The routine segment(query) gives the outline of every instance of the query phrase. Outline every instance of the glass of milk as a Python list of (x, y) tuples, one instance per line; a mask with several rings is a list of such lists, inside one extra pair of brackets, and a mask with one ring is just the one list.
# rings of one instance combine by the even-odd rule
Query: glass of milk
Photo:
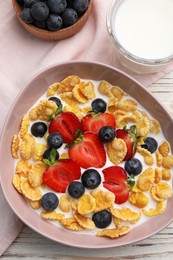
[(116, 47), (119, 60), (123, 65), (136, 72), (141, 74), (157, 72), (166, 64), (173, 60), (173, 0), (113, 0), (108, 8), (107, 19), (107, 27), (110, 34)]

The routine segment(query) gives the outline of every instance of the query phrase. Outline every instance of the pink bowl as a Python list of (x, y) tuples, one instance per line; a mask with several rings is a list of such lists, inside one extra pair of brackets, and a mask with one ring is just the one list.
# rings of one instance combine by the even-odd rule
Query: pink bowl
[(126, 92), (137, 100), (144, 108), (150, 112), (152, 116), (159, 120), (165, 136), (173, 151), (173, 137), (172, 133), (173, 129), (173, 121), (170, 115), (160, 103), (156, 100), (154, 96), (135, 80), (126, 74), (110, 66), (98, 63), (84, 62), (67, 62), (69, 63), (56, 64), (45, 69), (38, 73), (30, 80), (19, 94), (10, 110), (4, 126), (0, 144), (0, 176), (2, 188), (6, 198), (9, 204), (18, 217), (27, 225), (31, 228), (49, 239), (68, 245), (83, 248), (110, 248), (133, 243), (146, 238), (158, 232), (172, 222), (173, 218), (173, 212), (172, 208), (173, 202), (173, 197), (168, 201), (166, 211), (162, 214), (152, 218), (147, 222), (135, 228), (128, 234), (117, 239), (110, 239), (73, 233), (59, 228), (40, 218), (28, 205), (24, 199), (14, 188), (12, 184), (13, 171), (14, 167), (14, 160), (11, 155), (11, 143), (13, 135), (19, 131), (19, 125), (22, 117), (42, 94), (47, 90), (48, 86), (57, 81), (60, 81), (67, 76), (71, 74), (76, 74), (82, 78), (96, 80), (106, 80), (112, 84), (119, 86)]

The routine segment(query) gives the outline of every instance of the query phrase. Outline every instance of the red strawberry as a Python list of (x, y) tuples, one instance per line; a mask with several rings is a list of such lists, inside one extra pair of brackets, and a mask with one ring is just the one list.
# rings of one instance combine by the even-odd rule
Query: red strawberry
[(62, 135), (64, 144), (65, 143), (70, 143), (73, 141), (75, 132), (77, 129), (81, 129), (81, 124), (79, 120), (76, 115), (71, 112), (61, 112), (57, 117), (52, 120), (49, 126), (49, 133), (56, 132), (58, 132)]
[(80, 166), (85, 169), (91, 167), (100, 168), (104, 166), (106, 162), (106, 155), (105, 150), (103, 145), (99, 139), (97, 134), (90, 132), (86, 132), (88, 133), (80, 134), (80, 136), (74, 142), (72, 147), (68, 150), (70, 158), (74, 161)]
[(115, 194), (115, 203), (120, 204), (125, 203), (127, 200), (129, 196), (129, 194), (127, 182), (127, 174), (125, 170), (122, 167), (118, 166), (111, 166), (107, 168), (106, 168), (102, 171), (104, 176), (104, 179), (103, 186), (107, 189)]
[(80, 178), (81, 174), (81, 170), (79, 166), (74, 161), (70, 160), (62, 160), (64, 161), (60, 161), (56, 164), (47, 168), (43, 175), (43, 181), (48, 187), (57, 192), (62, 192), (63, 194), (66, 190), (66, 188), (72, 181), (77, 180)]
[(137, 139), (138, 138), (135, 132), (135, 126), (131, 126), (130, 129), (117, 129), (116, 132), (116, 137), (119, 138), (123, 139), (125, 141), (127, 148), (127, 153), (124, 159), (124, 161), (128, 160), (132, 158), (133, 158), (134, 155), (136, 151)]
[(97, 114), (89, 114), (84, 117), (83, 117), (81, 122), (82, 124), (82, 128), (83, 132), (85, 132), (90, 131), (98, 134), (98, 133), (100, 129), (101, 128), (105, 126), (111, 126), (115, 128), (116, 126), (116, 122), (114, 116), (108, 113), (99, 113)]

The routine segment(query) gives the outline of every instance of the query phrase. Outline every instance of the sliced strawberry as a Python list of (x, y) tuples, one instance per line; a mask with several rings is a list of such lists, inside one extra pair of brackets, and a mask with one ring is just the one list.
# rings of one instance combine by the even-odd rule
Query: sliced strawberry
[(49, 126), (49, 133), (55, 132), (59, 132), (62, 135), (64, 143), (71, 143), (75, 136), (75, 134), (76, 130), (81, 129), (81, 123), (77, 117), (76, 115), (71, 112), (61, 112), (57, 117), (52, 120)]
[(72, 181), (77, 180), (80, 178), (81, 174), (81, 170), (79, 166), (74, 161), (70, 160), (62, 160), (64, 161), (60, 161), (56, 164), (47, 168), (43, 175), (43, 181), (48, 187), (57, 192), (61, 192), (63, 193), (65, 192), (67, 187)]
[(83, 132), (85, 132), (90, 131), (98, 134), (99, 131), (102, 127), (107, 126), (111, 126), (115, 128), (116, 126), (116, 122), (114, 116), (108, 113), (99, 113), (97, 114), (89, 114), (83, 117), (81, 122), (82, 124), (82, 128)]
[(127, 182), (127, 174), (125, 170), (122, 167), (118, 166), (111, 166), (107, 168), (106, 168), (102, 171), (104, 176), (104, 179), (103, 186), (107, 189), (115, 194), (115, 203), (120, 204), (126, 202), (129, 196), (129, 194)]
[(88, 133), (85, 133), (75, 140), (73, 146), (68, 149), (70, 150), (68, 150), (70, 158), (74, 161), (80, 166), (85, 169), (91, 167), (100, 168), (104, 166), (106, 162), (106, 155), (105, 150), (103, 145), (99, 139), (97, 134), (90, 132), (86, 132)]

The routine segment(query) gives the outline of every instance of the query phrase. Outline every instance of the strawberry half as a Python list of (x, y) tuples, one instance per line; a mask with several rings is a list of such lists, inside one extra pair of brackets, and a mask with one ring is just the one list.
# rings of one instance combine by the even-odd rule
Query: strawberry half
[(77, 138), (69, 149), (68, 151), (70, 158), (74, 161), (80, 166), (85, 169), (91, 167), (100, 168), (104, 166), (106, 162), (106, 155), (104, 147), (99, 138), (97, 134), (91, 132), (87, 132), (87, 133), (82, 134)]
[(65, 193), (67, 187), (72, 181), (77, 180), (80, 178), (81, 174), (81, 170), (79, 166), (74, 161), (70, 160), (62, 160), (64, 161), (60, 161), (56, 164), (47, 168), (43, 175), (43, 181), (48, 187), (57, 192)]
[(63, 139), (63, 142), (66, 143), (71, 143), (73, 140), (74, 139), (76, 130), (81, 129), (81, 123), (77, 117), (76, 115), (71, 112), (61, 112), (57, 117), (52, 120), (49, 126), (49, 133), (57, 132), (61, 134)]
[(123, 139), (125, 141), (127, 149), (127, 153), (124, 159), (124, 161), (130, 160), (130, 159), (134, 157), (136, 151), (137, 141), (138, 136), (137, 135), (135, 132), (135, 126), (131, 126), (130, 129), (125, 129), (127, 128), (121, 129), (117, 129), (116, 132), (116, 137), (119, 138)]
[(107, 168), (106, 168), (102, 171), (104, 176), (104, 179), (103, 186), (110, 191), (115, 194), (115, 203), (117, 204), (121, 204), (126, 202), (129, 196), (127, 181), (128, 180), (126, 171), (121, 167), (119, 166), (111, 166)]
[(96, 114), (89, 114), (83, 117), (81, 122), (82, 126), (83, 133), (89, 131), (98, 134), (99, 131), (102, 127), (107, 126), (111, 126), (115, 128), (116, 126), (116, 122), (114, 116), (108, 113), (100, 113)]

